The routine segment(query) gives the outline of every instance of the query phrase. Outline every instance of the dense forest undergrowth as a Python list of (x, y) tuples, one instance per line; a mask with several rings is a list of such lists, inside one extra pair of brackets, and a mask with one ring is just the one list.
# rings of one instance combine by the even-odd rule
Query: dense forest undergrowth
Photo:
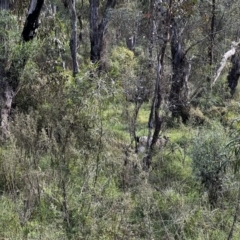
[(240, 239), (239, 213), (240, 209), (240, 151), (240, 125), (239, 112), (240, 90), (238, 86), (239, 70), (239, 1), (198, 1), (194, 0), (178, 1), (117, 1), (111, 0), (99, 2), (95, 0), (85, 1), (36, 0), (9, 1), (1, 0), (0, 5), (0, 70), (1, 130), (0, 165), (0, 239), (105, 239), (121, 239), (125, 240), (156, 239), (203, 240)]

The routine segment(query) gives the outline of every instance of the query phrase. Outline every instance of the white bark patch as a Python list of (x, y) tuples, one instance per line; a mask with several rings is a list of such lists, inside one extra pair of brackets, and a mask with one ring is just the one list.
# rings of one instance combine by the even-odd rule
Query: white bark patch
[(213, 86), (214, 86), (219, 77), (227, 62), (228, 58), (229, 58), (235, 54), (237, 46), (240, 44), (240, 40), (239, 42), (232, 42), (232, 44), (231, 49), (224, 54), (222, 59), (219, 65), (215, 74), (214, 79), (212, 85)]
[(32, 0), (30, 6), (28, 13), (28, 15), (33, 13), (33, 12), (36, 8), (37, 4), (37, 0)]

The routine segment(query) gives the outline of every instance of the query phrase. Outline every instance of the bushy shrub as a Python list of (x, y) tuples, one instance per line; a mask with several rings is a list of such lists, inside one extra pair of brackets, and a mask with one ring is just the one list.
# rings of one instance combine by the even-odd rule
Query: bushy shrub
[(225, 170), (229, 160), (228, 157), (228, 151), (226, 147), (228, 141), (228, 135), (224, 128), (220, 125), (214, 124), (211, 128), (207, 129), (200, 129), (197, 134), (193, 137), (192, 142), (191, 154), (193, 165), (193, 172), (195, 176), (201, 180), (201, 182), (207, 191), (209, 197), (209, 201), (212, 206), (215, 206), (220, 195), (222, 188), (222, 181), (224, 176)]

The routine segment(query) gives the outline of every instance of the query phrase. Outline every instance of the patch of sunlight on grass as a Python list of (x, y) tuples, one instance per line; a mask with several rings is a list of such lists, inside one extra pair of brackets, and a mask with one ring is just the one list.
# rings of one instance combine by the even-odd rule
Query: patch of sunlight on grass
[(147, 136), (148, 134), (148, 124), (150, 109), (150, 107), (148, 103), (144, 103), (140, 109), (139, 114), (138, 112), (137, 125), (137, 136)]
[(147, 126), (148, 120), (149, 118), (150, 108), (148, 104), (143, 104), (143, 105), (140, 109), (138, 116), (138, 124)]
[(167, 129), (166, 134), (170, 139), (171, 142), (181, 142), (186, 140), (190, 140), (191, 139), (193, 135), (196, 130), (189, 126), (182, 125), (178, 128), (175, 128)]
[(105, 122), (105, 128), (110, 131), (114, 133), (117, 137), (123, 140), (127, 140), (127, 141), (129, 140), (130, 142), (130, 136), (128, 132), (128, 126), (125, 124), (120, 123), (122, 122), (112, 120), (108, 122)]
[(104, 111), (102, 115), (103, 115), (104, 120), (107, 120), (113, 117), (117, 117), (119, 120), (121, 115), (122, 110), (121, 112), (121, 107), (116, 104), (110, 104), (106, 110)]
[(114, 133), (119, 138), (124, 140), (128, 140), (130, 139), (128, 131), (128, 126), (121, 121), (122, 116), (121, 118), (122, 111), (121, 106), (117, 104), (109, 104), (108, 108), (105, 110), (104, 111), (102, 115), (103, 117), (103, 121), (105, 128), (106, 129)]
[(184, 128), (180, 128), (178, 129), (171, 129), (167, 130), (166, 135), (169, 136), (170, 140), (173, 142), (177, 142), (182, 139), (187, 139), (191, 138), (192, 134), (192, 133), (191, 129), (187, 128), (186, 129)]

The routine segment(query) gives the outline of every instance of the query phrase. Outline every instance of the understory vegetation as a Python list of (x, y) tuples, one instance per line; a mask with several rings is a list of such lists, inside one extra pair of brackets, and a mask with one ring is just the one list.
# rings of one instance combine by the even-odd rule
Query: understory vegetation
[[(172, 1), (142, 1), (119, 1), (106, 15), (109, 22), (105, 30), (101, 59), (94, 61), (90, 56), (89, 1), (75, 1), (79, 19), (77, 56), (79, 72), (73, 73), (72, 53), (69, 46), (72, 32), (70, 6), (73, 1), (47, 0), (41, 13), (41, 24), (33, 40), (25, 42), (21, 40), (24, 10), (31, 1), (13, 1), (10, 10), (0, 9), (0, 84), (18, 77), (18, 86), (14, 91), (12, 104), (8, 119), (7, 131), (2, 133), (0, 149), (0, 239), (28, 239), (61, 240), (68, 239), (141, 240), (145, 239), (210, 240), (240, 239), (240, 214), (240, 96), (236, 78), (234, 87), (229, 85), (230, 74), (234, 61), (229, 59), (218, 80), (212, 84), (218, 64), (229, 49), (232, 41), (238, 41), (239, 30), (235, 22), (239, 23), (238, 2), (220, 1), (215, 10), (203, 12), (211, 1)], [(140, 137), (148, 138), (140, 152), (139, 141)], [(100, 3), (101, 17), (105, 14), (105, 3)], [(214, 31), (210, 32), (213, 14), (215, 18)], [(132, 46), (125, 42), (132, 37), (136, 38)], [(154, 142), (155, 132), (158, 141)]]

